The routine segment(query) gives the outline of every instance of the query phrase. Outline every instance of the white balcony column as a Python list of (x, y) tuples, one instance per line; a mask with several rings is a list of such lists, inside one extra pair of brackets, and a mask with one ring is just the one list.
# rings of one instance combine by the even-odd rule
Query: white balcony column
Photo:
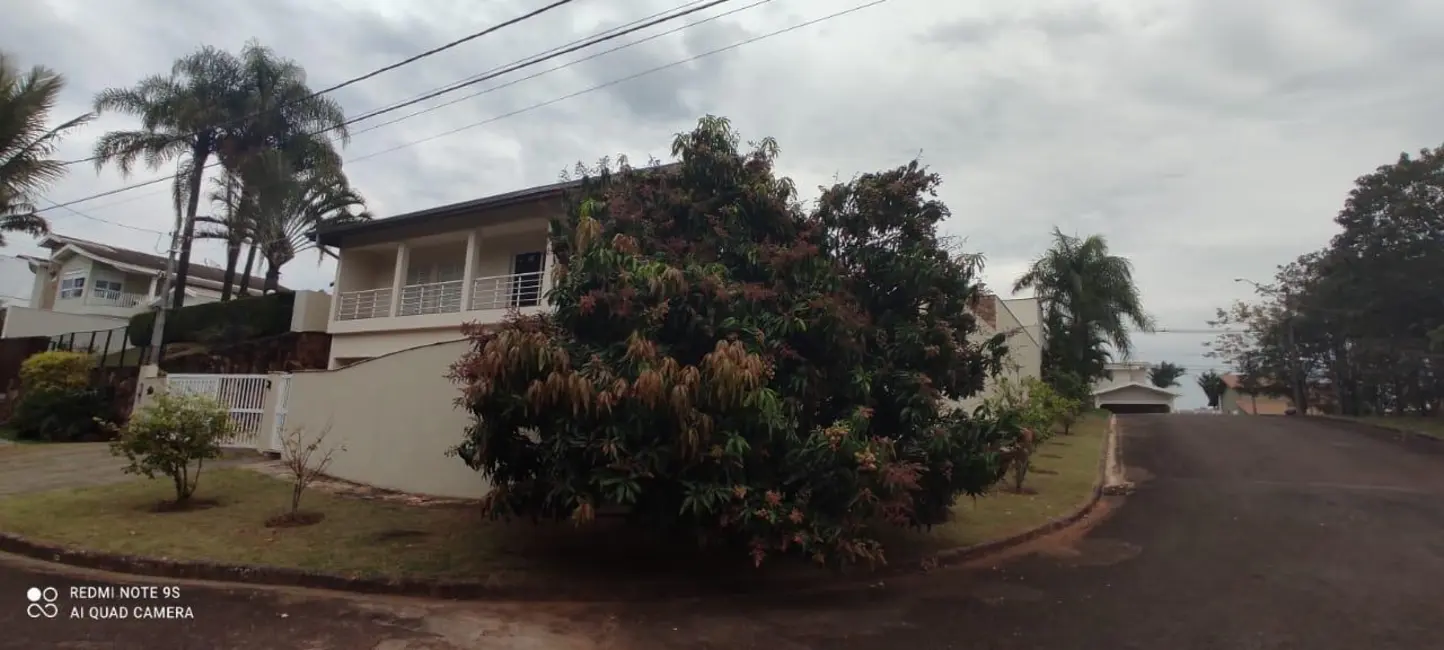
[(407, 275), (407, 269), (409, 265), (409, 246), (407, 242), (403, 241), (398, 244), (395, 261), (389, 316), (395, 317), (400, 315), (400, 303), (403, 289)]
[(341, 307), (341, 297), (343, 289), (343, 285), (342, 281), (346, 254), (339, 248), (336, 251), (336, 268), (333, 282), (331, 287), (333, 295), (331, 299), (330, 318), (331, 321), (336, 321)]
[(149, 286), (147, 293), (147, 298), (154, 298), (156, 295), (158, 279), (158, 276), (152, 275), (150, 279)]
[(549, 307), (550, 303), (546, 297), (552, 286), (552, 278), (554, 269), (556, 265), (556, 261), (552, 253), (552, 244), (548, 233), (544, 250), (542, 268), (543, 272), (541, 277), (539, 303), (542, 307)]
[(460, 311), (464, 312), (472, 310), (472, 302), (479, 244), (479, 230), (473, 229), (467, 233), (466, 251), (463, 266), (460, 306)]

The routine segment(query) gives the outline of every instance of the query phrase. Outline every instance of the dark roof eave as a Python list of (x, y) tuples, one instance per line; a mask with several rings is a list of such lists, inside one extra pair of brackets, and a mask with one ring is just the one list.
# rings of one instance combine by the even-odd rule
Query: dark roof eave
[(569, 181), (530, 189), (445, 205), (377, 220), (347, 224), (311, 232), (308, 236), (320, 246), (338, 246), (343, 238), (364, 233), (374, 233), (426, 224), (469, 213), (497, 209), (542, 200), (559, 196), (567, 189), (580, 185), (580, 181)]
[[(380, 233), (396, 229), (422, 225), (465, 214), (496, 209), (558, 197), (566, 190), (581, 186), (584, 179), (576, 179), (435, 207), (371, 221), (347, 224), (331, 228), (322, 229), (308, 233), (308, 237), (320, 246), (338, 246), (344, 238), (364, 233)], [(680, 168), (680, 162), (633, 170), (641, 173), (668, 172)]]

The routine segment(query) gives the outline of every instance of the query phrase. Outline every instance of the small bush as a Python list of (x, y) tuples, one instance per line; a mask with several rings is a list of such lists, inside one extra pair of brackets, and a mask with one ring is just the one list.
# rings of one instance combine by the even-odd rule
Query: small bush
[[(290, 329), (295, 294), (287, 292), (233, 300), (192, 305), (168, 313), (165, 328), (165, 343), (229, 343), (283, 334)], [(142, 347), (150, 344), (155, 312), (145, 312), (133, 316), (127, 328), (127, 334), (132, 345)]]
[(89, 385), (90, 373), (95, 364), (91, 355), (77, 352), (61, 351), (49, 351), (33, 355), (22, 362), (20, 369), (21, 387), (26, 390), (83, 389)]
[(122, 431), (119, 439), (112, 444), (112, 454), (126, 458), (129, 462), (126, 472), (152, 478), (162, 475), (172, 479), (176, 493), (175, 504), (185, 503), (195, 492), (204, 461), (221, 457), (220, 442), (230, 433), (231, 423), (227, 410), (215, 400), (205, 396), (160, 394), (153, 401), (137, 411)]
[(94, 363), (89, 354), (64, 351), (49, 351), (30, 356), (21, 365), (20, 374), (22, 392), (8, 423), (20, 439), (56, 442), (100, 440), (107, 434), (104, 424), (112, 418), (111, 404), (101, 392), (89, 389), (90, 373)]
[(103, 440), (110, 436), (106, 424), (113, 419), (110, 401), (99, 391), (83, 388), (50, 388), (37, 390), (26, 390), (17, 402), (8, 424), (19, 439), (52, 442), (78, 442)]

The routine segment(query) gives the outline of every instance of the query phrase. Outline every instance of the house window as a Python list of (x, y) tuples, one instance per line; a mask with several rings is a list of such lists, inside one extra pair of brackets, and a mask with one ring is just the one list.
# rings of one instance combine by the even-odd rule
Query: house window
[(64, 299), (78, 298), (82, 296), (84, 291), (85, 279), (84, 275), (76, 275), (61, 278), (59, 288), (59, 298)]
[(409, 266), (406, 285), (415, 285), (458, 281), (462, 280), (463, 266), (459, 263), (449, 263), (427, 264), (422, 263)]
[(104, 299), (117, 300), (121, 297), (123, 286), (121, 282), (109, 280), (97, 280), (94, 285), (94, 293), (96, 296)]

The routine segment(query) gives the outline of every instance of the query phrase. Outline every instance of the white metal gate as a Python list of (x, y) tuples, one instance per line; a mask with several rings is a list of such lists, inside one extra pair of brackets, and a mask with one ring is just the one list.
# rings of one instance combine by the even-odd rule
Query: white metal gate
[(263, 374), (171, 374), (166, 376), (167, 390), (179, 394), (203, 395), (216, 400), (228, 410), (233, 426), (233, 434), (227, 439), (222, 441), (222, 446), (260, 449), (261, 434), (265, 432), (275, 442), (276, 425), (264, 426), (265, 399), (271, 388), (270, 376)]

